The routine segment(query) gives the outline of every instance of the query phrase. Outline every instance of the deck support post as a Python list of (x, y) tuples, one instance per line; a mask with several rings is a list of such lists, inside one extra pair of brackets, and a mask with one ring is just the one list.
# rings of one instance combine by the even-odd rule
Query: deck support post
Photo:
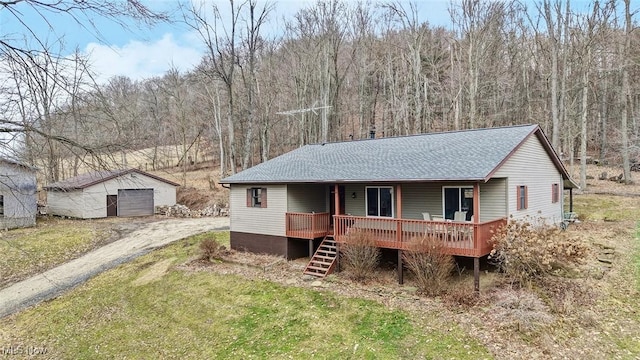
[(314, 241), (313, 239), (310, 239), (308, 240), (309, 244), (309, 257), (312, 258), (313, 258), (314, 254)]
[(403, 285), (403, 269), (402, 254), (402, 250), (398, 249), (398, 255), (397, 264), (398, 262), (397, 269), (398, 283), (401, 285)]
[(573, 188), (570, 188), (569, 191), (569, 211), (572, 212), (573, 212)]
[(477, 225), (480, 221), (480, 187), (479, 183), (476, 182), (473, 186), (473, 217), (472, 221)]
[(475, 293), (479, 293), (480, 289), (480, 278), (479, 280), (480, 272), (480, 268), (479, 259), (478, 257), (474, 257), (474, 289)]
[(336, 267), (335, 272), (337, 273), (341, 272), (341, 264), (340, 249), (340, 245), (337, 241), (336, 244)]

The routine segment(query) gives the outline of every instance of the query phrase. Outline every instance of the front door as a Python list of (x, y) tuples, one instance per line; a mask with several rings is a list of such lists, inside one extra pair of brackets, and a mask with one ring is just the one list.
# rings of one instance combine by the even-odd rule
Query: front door
[(107, 195), (107, 217), (116, 216), (117, 216), (117, 195)]
[[(333, 215), (335, 215), (335, 186), (331, 185), (330, 188), (329, 202), (330, 210), (329, 208), (330, 216), (330, 224), (333, 224)], [(345, 214), (345, 187), (341, 185), (338, 187), (339, 195), (339, 203), (340, 201), (339, 208), (340, 214)]]

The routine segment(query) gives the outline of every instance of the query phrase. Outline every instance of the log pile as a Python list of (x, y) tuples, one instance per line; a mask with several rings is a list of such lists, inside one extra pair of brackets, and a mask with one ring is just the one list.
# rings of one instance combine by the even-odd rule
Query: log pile
[(190, 217), (195, 218), (206, 217), (227, 216), (229, 215), (229, 211), (227, 207), (222, 207), (215, 205), (208, 206), (200, 210), (194, 210), (190, 209), (186, 206), (181, 204), (177, 204), (172, 206), (156, 206), (155, 211), (156, 215), (163, 215), (169, 217), (188, 218)]

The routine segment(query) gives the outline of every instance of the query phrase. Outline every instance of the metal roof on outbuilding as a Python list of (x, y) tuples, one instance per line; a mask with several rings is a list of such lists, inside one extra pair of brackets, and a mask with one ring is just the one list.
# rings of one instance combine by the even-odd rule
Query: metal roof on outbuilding
[(123, 169), (99, 171), (82, 174), (68, 179), (47, 185), (44, 189), (48, 191), (64, 191), (84, 189), (99, 183), (103, 182), (131, 173), (137, 173), (174, 186), (179, 186), (179, 184), (143, 171), (132, 168), (130, 169)]

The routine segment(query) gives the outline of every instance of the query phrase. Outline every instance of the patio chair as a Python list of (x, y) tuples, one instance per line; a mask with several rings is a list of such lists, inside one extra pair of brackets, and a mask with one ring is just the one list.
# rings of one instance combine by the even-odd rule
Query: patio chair
[(431, 216), (429, 212), (424, 212), (422, 213), (423, 217), (423, 220), (431, 221), (432, 220)]
[(466, 216), (467, 212), (465, 211), (455, 211), (454, 214), (454, 218), (453, 220), (457, 222), (466, 222)]
[[(469, 240), (473, 241), (472, 238), (472, 232), (471, 228), (465, 227), (462, 228), (458, 227), (457, 229), (456, 227), (456, 232), (455, 236), (457, 240), (461, 240), (464, 241)], [(454, 214), (454, 222), (467, 222), (466, 220), (466, 216), (467, 212), (465, 211), (456, 211)]]

